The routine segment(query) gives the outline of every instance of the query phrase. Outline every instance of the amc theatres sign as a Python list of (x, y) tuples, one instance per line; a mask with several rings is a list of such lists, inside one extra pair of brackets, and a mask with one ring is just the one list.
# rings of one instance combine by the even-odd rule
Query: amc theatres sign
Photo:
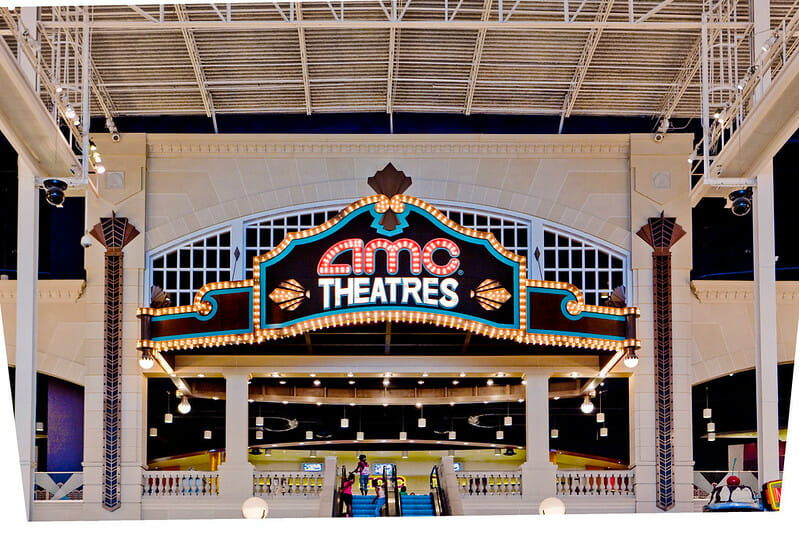
[(286, 328), (302, 322), (331, 316), (364, 312), (438, 313), (458, 319), (479, 322), (495, 328), (519, 329), (519, 283), (525, 274), (524, 259), (503, 249), (489, 235), (458, 227), (433, 208), (417, 201), (403, 204), (395, 229), (388, 230), (380, 222), (384, 214), (378, 210), (379, 198), (371, 197), (345, 209), (339, 219), (326, 228), (322, 226), (295, 235), (289, 243), (256, 260), (256, 282), (261, 296), (260, 325), (262, 329)]

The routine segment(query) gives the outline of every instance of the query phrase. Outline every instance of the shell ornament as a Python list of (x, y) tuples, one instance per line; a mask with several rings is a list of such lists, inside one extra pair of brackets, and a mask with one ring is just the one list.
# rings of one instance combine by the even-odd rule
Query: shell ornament
[(305, 299), (310, 298), (310, 291), (307, 291), (300, 283), (293, 279), (289, 279), (281, 282), (278, 287), (269, 294), (269, 298), (279, 306), (283, 311), (293, 311), (297, 309)]
[(487, 310), (497, 310), (513, 296), (497, 281), (492, 279), (486, 279), (474, 290), (470, 291), (470, 297), (477, 300), (480, 306)]

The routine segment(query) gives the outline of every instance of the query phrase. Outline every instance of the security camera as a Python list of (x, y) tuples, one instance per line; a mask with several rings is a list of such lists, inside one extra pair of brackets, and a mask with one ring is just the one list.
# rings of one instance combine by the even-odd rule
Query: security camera
[(65, 192), (68, 186), (66, 182), (60, 179), (46, 179), (43, 183), (46, 195), (45, 197), (47, 202), (51, 205), (60, 208), (62, 207), (65, 199)]
[(734, 191), (727, 196), (729, 200), (728, 205), (734, 215), (739, 216), (745, 216), (751, 211), (752, 203), (752, 188), (747, 188), (745, 189), (741, 189)]
[(85, 234), (80, 238), (80, 243), (83, 248), (88, 248), (92, 245), (92, 241), (91, 237), (87, 234)]
[(121, 137), (119, 133), (115, 131), (113, 133), (112, 131), (111, 138), (112, 142), (117, 143), (118, 143), (121, 141)]
[(664, 139), (665, 137), (664, 133), (660, 132), (658, 132), (653, 135), (653, 141), (657, 143), (661, 143)]

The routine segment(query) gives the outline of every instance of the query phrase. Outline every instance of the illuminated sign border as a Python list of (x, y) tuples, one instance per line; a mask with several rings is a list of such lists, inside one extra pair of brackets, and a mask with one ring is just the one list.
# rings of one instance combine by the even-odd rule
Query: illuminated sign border
[[(394, 322), (426, 324), (466, 331), (494, 338), (510, 340), (523, 344), (594, 349), (621, 352), (641, 345), (634, 337), (634, 329), (627, 328), (624, 335), (609, 335), (587, 331), (568, 331), (536, 327), (528, 321), (528, 299), (533, 295), (562, 296), (560, 311), (563, 317), (578, 324), (580, 320), (625, 321), (640, 314), (637, 307), (619, 308), (587, 305), (580, 290), (570, 283), (527, 279), (526, 258), (506, 250), (490, 232), (483, 232), (464, 227), (451, 220), (433, 206), (414, 197), (399, 194), (390, 198), (380, 194), (366, 197), (348, 206), (335, 216), (317, 227), (288, 234), (276, 248), (253, 259), (253, 279), (249, 280), (211, 283), (204, 286), (197, 292), (192, 305), (169, 308), (139, 308), (136, 313), (142, 320), (142, 337), (136, 345), (141, 350), (165, 351), (238, 344), (253, 344), (335, 327), (363, 324)], [(409, 211), (420, 210), (432, 216), (443, 231), (464, 240), (484, 241), (494, 257), (515, 267), (517, 274), (513, 289), (515, 306), (514, 328), (498, 327), (492, 323), (445, 310), (361, 309), (343, 309), (302, 318), (287, 324), (262, 324), (262, 292), (261, 267), (283, 259), (297, 245), (329, 234), (366, 209), (380, 215), (390, 209), (399, 215), (400, 226), (385, 235), (394, 236), (407, 225), (405, 218)], [(217, 296), (239, 294), (249, 301), (248, 327), (215, 331), (200, 331), (150, 338), (150, 325), (161, 321), (186, 319), (207, 322), (218, 313)]]

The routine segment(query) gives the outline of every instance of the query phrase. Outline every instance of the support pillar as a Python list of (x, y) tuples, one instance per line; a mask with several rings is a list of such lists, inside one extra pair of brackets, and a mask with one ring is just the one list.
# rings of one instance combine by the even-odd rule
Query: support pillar
[(779, 461), (778, 390), (777, 367), (777, 328), (775, 260), (773, 165), (770, 161), (758, 175), (753, 197), (754, 289), (755, 333), (756, 355), (755, 353), (757, 418), (758, 482), (763, 483), (780, 478)]
[(554, 495), (554, 479), (556, 468), (550, 461), (549, 429), (549, 374), (538, 371), (527, 371), (526, 376), (525, 420), (526, 428), (526, 461), (522, 466), (522, 501), (532, 507), (531, 512), (537, 512), (538, 506), (543, 499)]
[(249, 371), (238, 369), (224, 373), (226, 382), (225, 427), (225, 462), (219, 467), (220, 477), (220, 498), (224, 500), (225, 504), (240, 506), (246, 499), (252, 496), (253, 486), (252, 476), (254, 468), (248, 459), (248, 422), (249, 418), (248, 389)]
[(15, 420), (27, 520), (32, 520), (32, 509), (34, 474), (36, 468), (35, 445), (37, 343), (38, 283), (38, 252), (39, 192), (34, 183), (34, 170), (21, 156), (18, 160), (18, 225), (17, 248), (17, 299), (15, 401)]

